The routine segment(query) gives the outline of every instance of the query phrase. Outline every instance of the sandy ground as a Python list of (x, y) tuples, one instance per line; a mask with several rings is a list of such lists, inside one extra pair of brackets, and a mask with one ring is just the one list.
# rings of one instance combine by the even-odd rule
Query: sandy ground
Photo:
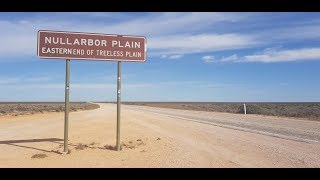
[[(205, 112), (158, 108), (123, 105), (121, 110), (121, 139), (125, 146), (119, 152), (105, 148), (109, 145), (114, 146), (116, 137), (116, 104), (101, 104), (99, 109), (70, 113), (69, 132), (69, 147), (72, 153), (65, 155), (58, 154), (63, 150), (64, 113), (49, 113), (19, 116), (0, 116), (0, 167), (320, 167), (320, 144), (319, 133), (320, 126), (319, 122), (260, 116), (222, 113)], [(38, 154), (46, 154), (44, 158), (31, 158)]]

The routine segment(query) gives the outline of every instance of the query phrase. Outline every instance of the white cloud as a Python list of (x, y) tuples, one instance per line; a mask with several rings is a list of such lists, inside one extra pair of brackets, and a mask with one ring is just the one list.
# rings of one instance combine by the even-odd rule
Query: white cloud
[(161, 55), (160, 58), (162, 59), (167, 58), (167, 55)]
[[(260, 32), (261, 29), (251, 31), (250, 34), (239, 33), (235, 30), (229, 30), (233, 23), (252, 19), (258, 21), (259, 19), (255, 19), (255, 13), (216, 13), (212, 12), (176, 13), (148, 13), (144, 14), (138, 13), (78, 13), (39, 13), (35, 16), (25, 17), (15, 20), (0, 20), (0, 62), (9, 61), (13, 58), (24, 60), (25, 59), (36, 58), (36, 36), (39, 29), (61, 30), (72, 31), (92, 32), (112, 34), (120, 34), (143, 35), (147, 37), (148, 41), (148, 56), (159, 56), (166, 59), (165, 55), (188, 54), (241, 49), (246, 48), (257, 47), (263, 45), (272, 44), (276, 42), (286, 42), (307, 38), (316, 38), (320, 37), (319, 33), (320, 27), (318, 24), (307, 24), (285, 28), (276, 28), (272, 29), (268, 28), (264, 31)], [(215, 25), (219, 28), (223, 26), (224, 31), (214, 29)], [(112, 20), (101, 21), (101, 19), (110, 17)], [(227, 59), (224, 61), (236, 61)]]
[(244, 48), (251, 47), (258, 44), (253, 37), (245, 35), (235, 34), (206, 34), (190, 35), (184, 34), (186, 35), (173, 35), (169, 36), (153, 37), (149, 38), (148, 43), (148, 47), (155, 50), (153, 54), (163, 55), (164, 54), (187, 54), (205, 52), (219, 51), (224, 50), (239, 49)]
[[(0, 20), (0, 37), (1, 41), (0, 48), (0, 61), (10, 61), (9, 58), (17, 58), (24, 59), (27, 57), (36, 57), (37, 31), (41, 29), (91, 32), (114, 34), (120, 34), (143, 35), (148, 37), (148, 49), (165, 52), (161, 54), (182, 54), (187, 53), (191, 50), (194, 50), (189, 53), (207, 51), (211, 48), (223, 50), (224, 49), (230, 49), (230, 46), (237, 48), (244, 46), (251, 42), (251, 39), (237, 35), (228, 34), (224, 35), (210, 34), (201, 34), (199, 31), (207, 28), (216, 23), (225, 22), (233, 22), (241, 20), (242, 16), (234, 13), (149, 13), (145, 16), (139, 16), (136, 18), (122, 18), (129, 16), (128, 14), (124, 15), (118, 14), (117, 18), (123, 21), (104, 22), (93, 20), (80, 22), (74, 17), (79, 17), (80, 13), (69, 13), (67, 18), (62, 18), (61, 14), (44, 14), (43, 18), (40, 15), (28, 17), (24, 17), (19, 20)], [(111, 16), (111, 13), (87, 13), (92, 17), (96, 17)], [(174, 35), (186, 33), (198, 31), (197, 35)], [(166, 52), (170, 49), (169, 53)], [(224, 41), (225, 43), (219, 42)]]
[(160, 57), (160, 59), (179, 59), (183, 57), (183, 54), (176, 54), (170, 55), (162, 54)]
[(180, 33), (193, 31), (206, 28), (216, 23), (223, 22), (233, 22), (241, 20), (244, 17), (240, 14), (232, 13), (225, 13), (203, 12), (184, 13), (180, 12), (175, 13), (169, 12), (164, 13), (154, 13), (147, 16), (130, 21), (116, 24), (110, 27), (105, 27), (105, 30), (108, 30), (112, 32), (122, 33), (126, 34), (127, 33), (136, 34), (157, 35), (173, 33)]
[(320, 33), (319, 35), (320, 27), (319, 22), (315, 22), (316, 24), (311, 25), (307, 24), (307, 25), (302, 24), (298, 24), (294, 26), (278, 28), (266, 29), (256, 33), (257, 40), (260, 41), (264, 41), (269, 44), (271, 43), (288, 42), (303, 40), (308, 40), (318, 38), (320, 38)]
[(240, 58), (235, 54), (227, 57), (220, 58), (222, 59), (219, 61), (236, 61)]
[(179, 54), (175, 55), (172, 55), (167, 58), (169, 59), (179, 59), (183, 57), (183, 55)]
[(162, 59), (179, 59), (183, 57), (185, 55), (181, 54), (177, 54), (169, 55), (164, 54), (159, 57)]
[(119, 20), (129, 18), (129, 15), (121, 13), (113, 12), (70, 12), (66, 13), (55, 13), (55, 15), (60, 15), (65, 18), (68, 14), (70, 18), (71, 17), (75, 15), (85, 17), (102, 18), (121, 19)]
[(218, 61), (225, 62), (260, 62), (267, 63), (282, 62), (301, 61), (316, 60), (320, 60), (320, 48), (301, 48), (303, 49), (282, 50), (267, 49), (260, 53), (249, 55), (242, 56), (240, 57), (236, 55), (228, 56), (229, 57), (224, 57), (218, 60)]
[(203, 56), (202, 59), (203, 60), (206, 62), (213, 62), (215, 60), (214, 56), (212, 56), (206, 55), (208, 56)]

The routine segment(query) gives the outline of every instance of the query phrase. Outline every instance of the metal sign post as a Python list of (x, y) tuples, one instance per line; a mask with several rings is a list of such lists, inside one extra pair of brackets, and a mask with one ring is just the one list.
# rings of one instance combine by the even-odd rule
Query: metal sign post
[(118, 61), (118, 67), (117, 84), (117, 132), (116, 143), (116, 147), (117, 151), (120, 151), (120, 116), (121, 100), (121, 61)]
[(65, 116), (64, 133), (64, 153), (67, 153), (68, 151), (68, 129), (69, 111), (69, 92), (70, 74), (70, 59), (66, 59), (66, 72), (65, 89)]

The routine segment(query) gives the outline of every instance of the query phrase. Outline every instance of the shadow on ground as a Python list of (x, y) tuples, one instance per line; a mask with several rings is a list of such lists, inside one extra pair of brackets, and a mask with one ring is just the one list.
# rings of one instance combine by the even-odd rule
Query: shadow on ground
[(42, 142), (46, 142), (59, 143), (59, 141), (63, 141), (63, 139), (53, 138), (46, 138), (44, 139), (32, 139), (16, 140), (10, 140), (0, 141), (0, 144), (4, 144), (18, 147), (32, 149), (41, 151), (45, 152), (54, 153), (58, 153), (56, 152), (43, 149), (36, 148), (28, 146), (22, 145), (17, 145), (20, 143), (31, 143)]

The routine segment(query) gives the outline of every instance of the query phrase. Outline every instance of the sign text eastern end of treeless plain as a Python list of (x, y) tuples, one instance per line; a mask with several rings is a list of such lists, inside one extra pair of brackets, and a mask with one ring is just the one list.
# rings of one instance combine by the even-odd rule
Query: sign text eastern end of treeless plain
[(144, 62), (146, 59), (146, 38), (142, 36), (111, 35), (105, 34), (86, 33), (74, 32), (53, 31), (41, 30), (38, 33), (38, 40), (37, 53), (40, 58), (68, 59), (103, 60), (128, 61), (139, 61)]

